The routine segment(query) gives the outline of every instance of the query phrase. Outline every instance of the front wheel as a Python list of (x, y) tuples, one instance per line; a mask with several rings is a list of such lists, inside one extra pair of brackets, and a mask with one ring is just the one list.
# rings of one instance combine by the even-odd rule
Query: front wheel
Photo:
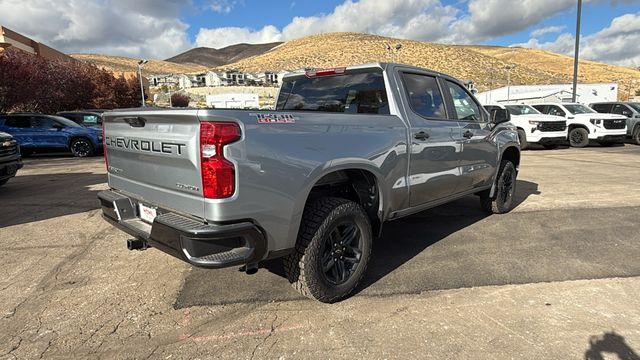
[(637, 125), (634, 130), (632, 134), (632, 142), (637, 145), (640, 145), (640, 125)]
[(493, 197), (489, 197), (489, 189), (480, 194), (480, 201), (482, 209), (489, 213), (498, 214), (506, 213), (513, 209), (514, 205), (514, 199), (516, 187), (516, 183), (517, 171), (514, 163), (508, 160), (502, 160), (500, 167)]
[(94, 151), (93, 146), (89, 140), (85, 138), (80, 138), (72, 141), (70, 148), (71, 151), (74, 157), (88, 157), (93, 155)]
[(573, 128), (569, 133), (569, 142), (572, 147), (581, 148), (585, 147), (589, 144), (588, 133), (587, 129), (581, 128)]
[(372, 245), (372, 233), (369, 220), (363, 208), (358, 204), (352, 201), (339, 198), (327, 197), (311, 201), (305, 208), (294, 253), (284, 259), (284, 267), (288, 279), (299, 292), (308, 297), (326, 303), (331, 303), (347, 297), (357, 286), (364, 274), (370, 257)]

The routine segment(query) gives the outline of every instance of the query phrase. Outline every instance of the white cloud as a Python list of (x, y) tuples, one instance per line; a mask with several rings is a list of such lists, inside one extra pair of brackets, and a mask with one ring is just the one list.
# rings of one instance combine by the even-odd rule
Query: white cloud
[(565, 26), (549, 26), (547, 27), (539, 28), (531, 32), (530, 36), (534, 38), (540, 37), (546, 34), (553, 33), (558, 33), (564, 30)]
[[(640, 13), (634, 14), (627, 14), (614, 18), (608, 27), (601, 30), (593, 34), (581, 37), (580, 54), (581, 58), (628, 66), (636, 67), (640, 66), (640, 47), (636, 44), (640, 44)], [(519, 46), (543, 49), (569, 55), (573, 54), (574, 50), (575, 38), (571, 33), (565, 33), (558, 36), (555, 41), (545, 42), (540, 42), (536, 39), (531, 39), (526, 43), (513, 45)]]
[(280, 41), (282, 40), (282, 34), (275, 26), (267, 26), (257, 31), (253, 31), (247, 28), (229, 27), (209, 29), (201, 28), (198, 33), (196, 39), (196, 46), (219, 48), (238, 43), (264, 43)]
[(65, 1), (45, 0), (0, 0), (0, 10), (3, 25), (27, 36), (67, 53), (80, 52), (88, 52), (136, 57), (166, 58), (188, 49), (192, 46), (186, 32), (188, 25), (178, 19), (182, 7), (190, 5), (190, 0), (74, 0)]
[(223, 0), (214, 0), (208, 5), (208, 9), (209, 9), (215, 12), (223, 14), (228, 14), (232, 11), (236, 4), (236, 2), (235, 1)]

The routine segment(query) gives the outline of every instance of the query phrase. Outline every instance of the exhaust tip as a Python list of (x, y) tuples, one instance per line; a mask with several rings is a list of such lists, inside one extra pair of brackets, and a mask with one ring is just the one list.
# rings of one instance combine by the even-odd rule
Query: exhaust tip
[(145, 240), (139, 239), (128, 239), (127, 242), (127, 246), (128, 250), (144, 250), (148, 248), (147, 242)]

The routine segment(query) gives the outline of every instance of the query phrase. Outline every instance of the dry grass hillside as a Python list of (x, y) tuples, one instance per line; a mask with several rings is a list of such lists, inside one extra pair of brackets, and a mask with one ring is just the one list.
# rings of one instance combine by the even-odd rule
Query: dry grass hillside
[[(71, 56), (77, 59), (92, 63), (101, 68), (111, 71), (137, 71), (137, 63), (139, 59), (115, 56), (98, 55), (90, 54), (71, 54)], [(195, 64), (180, 64), (158, 60), (151, 60), (143, 66), (143, 75), (158, 74), (167, 74), (172, 73), (177, 74), (186, 73), (190, 73), (206, 71), (207, 67)]]
[[(385, 42), (393, 45), (399, 42), (403, 45), (398, 61), (446, 73), (464, 80), (474, 80), (480, 91), (505, 85), (507, 81), (507, 72), (503, 69), (510, 64), (518, 65), (511, 72), (511, 80), (513, 84), (545, 84), (570, 82), (572, 75), (571, 57), (533, 49), (475, 46), (456, 46), (390, 38), (372, 35), (355, 33), (331, 33), (305, 37), (287, 42), (266, 53), (227, 65), (221, 68), (233, 68), (246, 71), (262, 71), (267, 70), (298, 69), (306, 67), (332, 67), (379, 61), (391, 61), (384, 47)], [(629, 80), (633, 78), (640, 78), (640, 72), (632, 69), (589, 61), (581, 62), (581, 81), (596, 82), (619, 82), (622, 90), (627, 89)]]

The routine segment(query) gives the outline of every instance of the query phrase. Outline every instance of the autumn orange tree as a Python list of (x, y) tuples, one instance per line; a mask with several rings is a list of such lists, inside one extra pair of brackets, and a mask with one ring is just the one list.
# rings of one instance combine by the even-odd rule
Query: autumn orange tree
[(53, 60), (40, 57), (15, 49), (10, 48), (0, 53), (0, 112), (7, 112), (24, 111), (46, 113), (87, 108), (110, 108), (135, 107), (140, 105), (140, 86), (137, 78), (127, 80), (123, 76), (115, 77), (110, 72), (98, 68), (94, 65), (78, 61)]

